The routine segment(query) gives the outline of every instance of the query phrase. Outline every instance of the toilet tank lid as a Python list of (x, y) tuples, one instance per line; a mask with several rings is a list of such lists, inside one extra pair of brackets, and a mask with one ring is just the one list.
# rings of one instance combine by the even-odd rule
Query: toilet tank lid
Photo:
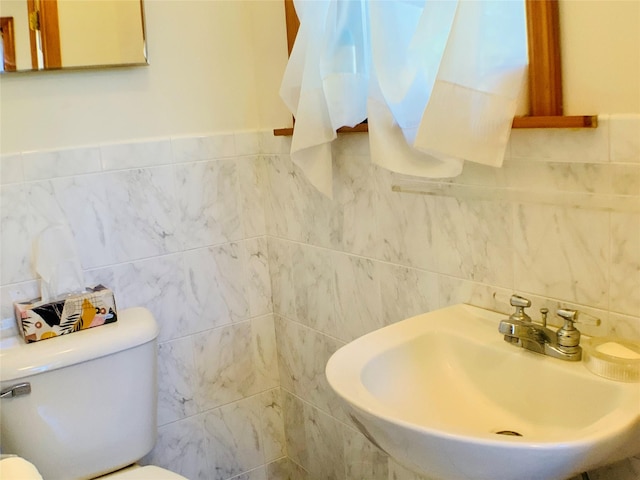
[(0, 342), (0, 381), (4, 382), (26, 377), (61, 368), (108, 355), (144, 344), (156, 338), (159, 332), (159, 328), (151, 312), (147, 308), (137, 307), (119, 311), (116, 322), (62, 336), (27, 344), (21, 337), (7, 337)]

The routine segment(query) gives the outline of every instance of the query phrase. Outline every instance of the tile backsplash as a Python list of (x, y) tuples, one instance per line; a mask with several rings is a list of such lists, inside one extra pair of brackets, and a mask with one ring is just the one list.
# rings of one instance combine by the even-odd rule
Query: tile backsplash
[[(88, 284), (102, 282), (114, 288), (119, 308), (140, 305), (150, 308), (160, 323), (158, 445), (143, 461), (164, 466), (195, 480), (375, 479), (418, 479), (370, 445), (351, 425), (324, 378), (324, 364), (339, 346), (369, 331), (416, 314), (463, 301), (506, 313), (511, 292), (532, 298), (533, 308), (567, 306), (583, 311), (585, 320), (600, 318), (601, 325), (580, 327), (586, 333), (640, 339), (640, 115), (601, 116), (596, 130), (514, 130), (503, 169), (467, 164), (461, 176), (447, 181), (431, 182), (396, 175), (371, 164), (366, 134), (342, 135), (334, 144), (334, 197), (330, 200), (314, 190), (288, 158), (290, 140), (259, 131), (145, 140), (133, 143), (90, 146), (50, 152), (23, 152), (0, 157), (1, 277), (0, 293), (3, 335), (15, 334), (11, 300), (35, 297), (39, 289), (30, 259), (31, 241), (48, 223), (67, 220), (75, 236)], [(635, 458), (593, 473), (599, 480), (640, 479), (640, 459)]]
[(286, 457), (266, 238), (262, 194), (263, 163), (256, 147), (261, 136), (250, 131), (218, 135), (149, 140), (132, 143), (84, 147), (50, 152), (27, 152), (1, 156), (0, 175), (1, 248), (0, 291), (3, 335), (15, 334), (11, 300), (34, 298), (39, 289), (31, 259), (31, 242), (44, 227), (54, 222), (67, 222), (73, 231), (87, 284), (102, 283), (114, 288), (118, 309), (143, 305), (153, 312), (160, 325), (158, 360), (159, 369), (158, 444), (143, 461), (172, 469), (193, 480), (224, 480), (242, 474), (265, 480), (269, 465)]
[[(509, 297), (514, 291), (533, 300), (532, 317), (543, 306), (553, 312), (561, 306), (581, 310), (582, 332), (592, 335), (614, 335), (640, 340), (640, 143), (640, 116), (601, 116), (599, 129), (592, 130), (513, 130), (504, 166), (499, 169), (467, 163), (461, 176), (450, 180), (430, 181), (397, 175), (371, 164), (366, 134), (342, 135), (334, 144), (334, 199), (319, 195), (307, 182), (284, 150), (268, 155), (266, 212), (273, 299), (288, 457), (312, 479), (410, 480), (420, 478), (402, 468), (369, 445), (348, 420), (325, 381), (324, 366), (331, 354), (345, 343), (365, 333), (416, 314), (462, 301), (505, 313), (510, 312)], [(640, 458), (633, 458), (591, 473), (591, 478), (640, 480)], [(557, 317), (549, 321), (558, 326)]]

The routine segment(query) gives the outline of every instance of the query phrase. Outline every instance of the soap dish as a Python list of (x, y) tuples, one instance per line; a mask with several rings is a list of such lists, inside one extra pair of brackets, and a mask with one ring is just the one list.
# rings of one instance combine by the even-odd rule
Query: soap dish
[(597, 375), (613, 380), (627, 382), (636, 382), (640, 381), (640, 342), (611, 337), (596, 337), (583, 340), (583, 360), (587, 369)]

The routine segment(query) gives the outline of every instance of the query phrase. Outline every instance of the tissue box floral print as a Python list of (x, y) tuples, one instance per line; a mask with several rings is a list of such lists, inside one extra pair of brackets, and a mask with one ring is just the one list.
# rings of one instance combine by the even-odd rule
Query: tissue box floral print
[(101, 284), (82, 293), (68, 296), (62, 299), (51, 302), (42, 302), (38, 299), (14, 303), (17, 323), (24, 340), (28, 343), (63, 335), (117, 321), (117, 313), (113, 292)]

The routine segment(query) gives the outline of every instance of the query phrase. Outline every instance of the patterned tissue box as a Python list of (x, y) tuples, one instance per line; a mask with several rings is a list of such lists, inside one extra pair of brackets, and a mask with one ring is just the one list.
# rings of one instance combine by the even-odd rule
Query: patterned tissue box
[(43, 302), (38, 299), (14, 303), (17, 323), (25, 342), (30, 343), (110, 323), (117, 321), (117, 313), (113, 291), (101, 285), (91, 288), (87, 288), (87, 292), (70, 296), (53, 302)]

